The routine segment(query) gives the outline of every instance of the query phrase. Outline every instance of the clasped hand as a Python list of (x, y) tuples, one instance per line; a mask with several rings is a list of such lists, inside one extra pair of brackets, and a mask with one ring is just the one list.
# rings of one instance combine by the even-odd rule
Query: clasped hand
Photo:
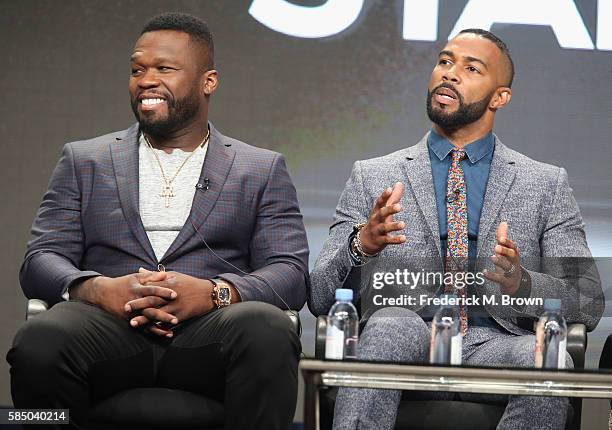
[(213, 309), (211, 293), (213, 285), (211, 281), (197, 278), (177, 272), (152, 272), (141, 268), (138, 273), (113, 278), (101, 276), (88, 279), (70, 291), (71, 298), (83, 300), (98, 306), (110, 313), (123, 319), (128, 319), (132, 327), (141, 327), (146, 331), (162, 336), (172, 337), (172, 326), (188, 319), (208, 312)]
[[(177, 272), (151, 272), (141, 268), (139, 272), (139, 281), (144, 289), (155, 287), (162, 289), (163, 294), (144, 295), (144, 296), (127, 301), (124, 307), (125, 312), (131, 315), (130, 325), (134, 327), (143, 327), (147, 331), (161, 336), (172, 337), (172, 326), (193, 317), (209, 312), (214, 307), (211, 296), (212, 284), (209, 280), (200, 279)], [(173, 293), (169, 299), (166, 293), (169, 289)]]

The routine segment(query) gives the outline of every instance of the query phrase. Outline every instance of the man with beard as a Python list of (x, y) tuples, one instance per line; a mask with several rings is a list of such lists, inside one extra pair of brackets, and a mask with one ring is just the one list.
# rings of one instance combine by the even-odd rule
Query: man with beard
[[(532, 327), (542, 310), (542, 305), (505, 306), (482, 302), (482, 297), (561, 298), (563, 314), (569, 322), (582, 322), (592, 331), (603, 312), (603, 298), (598, 277), (578, 271), (578, 279), (550, 270), (542, 270), (545, 258), (572, 257), (590, 259), (581, 217), (564, 169), (534, 161), (506, 147), (492, 132), (495, 114), (509, 103), (514, 70), (507, 46), (489, 31), (468, 28), (443, 47), (432, 73), (427, 94), (427, 112), (434, 126), (419, 144), (383, 157), (356, 162), (340, 200), (328, 238), (311, 274), (310, 309), (317, 315), (326, 314), (334, 300), (335, 288), (352, 288), (360, 304), (362, 317), (357, 357), (363, 360), (394, 362), (429, 362), (431, 321), (437, 307), (417, 300), (403, 308), (376, 306), (371, 297), (388, 291), (432, 297), (445, 293), (456, 293), (464, 303), (459, 305), (463, 364), (484, 366), (533, 367), (535, 338)], [(426, 398), (499, 401), (508, 403), (497, 429), (564, 429), (569, 399), (557, 397), (503, 396), (444, 393), (405, 393), (414, 399)], [(337, 396), (334, 419), (334, 429), (393, 429), (402, 393), (392, 390), (341, 388)], [(420, 284), (402, 289), (393, 284), (373, 290), (373, 275), (408, 267), (415, 272), (430, 271), (447, 274), (482, 274), (481, 283), (461, 284), (456, 281)], [(565, 355), (566, 367), (572, 366), (571, 356)], [(580, 285), (579, 293), (572, 281)]]
[(21, 285), (27, 297), (43, 299), (55, 305), (20, 328), (9, 355), (13, 401), (17, 408), (69, 408), (72, 426), (86, 429), (95, 424), (87, 410), (92, 404), (124, 390), (141, 387), (162, 387), (190, 391), (221, 401), (225, 407), (225, 429), (287, 429), (292, 421), (297, 393), (297, 363), (301, 345), (289, 318), (280, 309), (300, 309), (306, 300), (308, 247), (296, 195), (282, 155), (221, 135), (208, 121), (209, 100), (217, 85), (212, 37), (205, 22), (189, 15), (172, 13), (154, 17), (145, 26), (131, 56), (130, 97), (137, 123), (126, 130), (66, 145), (36, 218), (21, 271)]

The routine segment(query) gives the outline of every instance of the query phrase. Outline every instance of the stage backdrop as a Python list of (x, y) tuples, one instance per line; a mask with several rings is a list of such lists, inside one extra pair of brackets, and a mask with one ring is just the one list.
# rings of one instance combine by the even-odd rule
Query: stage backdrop
[[(565, 167), (586, 222), (589, 242), (595, 255), (612, 255), (612, 191), (610, 121), (612, 114), (612, 2), (608, 0), (470, 0), (263, 0), (245, 1), (211, 0), (160, 1), (126, 0), (4, 1), (0, 2), (0, 80), (1, 154), (0, 183), (3, 263), (0, 344), (3, 355), (24, 315), (25, 302), (18, 285), (17, 275), (31, 223), (63, 143), (129, 127), (133, 120), (127, 92), (130, 52), (144, 22), (152, 15), (169, 10), (189, 12), (208, 21), (215, 35), (217, 69), (220, 74), (220, 87), (212, 99), (211, 121), (224, 133), (255, 145), (284, 152), (297, 187), (309, 235), (313, 263), (321, 247), (338, 198), (355, 160), (385, 154), (416, 143), (431, 127), (425, 112), (426, 86), (438, 53), (450, 35), (465, 27), (488, 27), (508, 44), (517, 67), (511, 105), (497, 114), (495, 132), (507, 145), (535, 159)], [(0, 361), (0, 404), (10, 404), (7, 365)], [(312, 350), (312, 337), (307, 333), (303, 340), (306, 350)]]

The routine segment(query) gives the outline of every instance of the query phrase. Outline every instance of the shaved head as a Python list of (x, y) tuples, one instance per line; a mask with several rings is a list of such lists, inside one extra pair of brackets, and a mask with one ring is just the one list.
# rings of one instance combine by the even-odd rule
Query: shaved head
[(506, 44), (500, 39), (492, 33), (486, 30), (474, 28), (462, 30), (459, 34), (474, 34), (486, 39), (494, 43), (502, 54), (503, 63), (502, 73), (504, 74), (500, 78), (500, 83), (504, 86), (511, 87), (514, 79), (514, 64), (509, 50)]
[(198, 52), (201, 65), (204, 70), (209, 70), (214, 68), (214, 48), (213, 37), (207, 23), (196, 17), (188, 14), (175, 12), (168, 12), (156, 16), (152, 18), (146, 23), (141, 32), (141, 35), (150, 32), (168, 30), (173, 30), (187, 33), (190, 37), (194, 47)]

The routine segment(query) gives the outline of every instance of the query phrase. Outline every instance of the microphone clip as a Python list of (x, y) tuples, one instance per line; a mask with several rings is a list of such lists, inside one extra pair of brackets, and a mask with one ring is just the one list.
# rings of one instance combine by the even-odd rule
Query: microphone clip
[(204, 178), (204, 179), (203, 183), (197, 183), (196, 185), (196, 189), (201, 190), (209, 190), (210, 188), (210, 182), (209, 178)]

